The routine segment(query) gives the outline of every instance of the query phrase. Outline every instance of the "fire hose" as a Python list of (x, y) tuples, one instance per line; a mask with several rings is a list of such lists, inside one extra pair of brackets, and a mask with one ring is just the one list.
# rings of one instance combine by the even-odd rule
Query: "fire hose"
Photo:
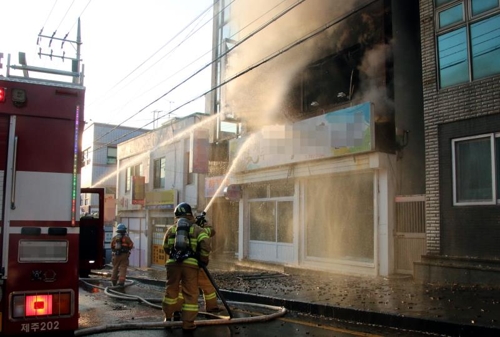
[[(252, 303), (232, 301), (226, 301), (220, 297), (230, 316), (229, 319), (225, 318), (220, 318), (205, 320), (197, 320), (194, 322), (197, 327), (205, 326), (239, 324), (269, 321), (286, 315), (286, 309), (282, 307)], [(117, 331), (139, 329), (172, 328), (182, 326), (182, 321), (160, 321), (158, 322), (148, 322), (126, 323), (109, 324), (76, 330), (73, 336), (84, 336), (111, 331)], [(161, 302), (161, 299), (146, 299), (138, 296), (122, 293), (114, 290), (119, 287), (101, 287), (87, 281), (98, 281), (101, 279), (93, 278), (81, 278), (80, 281), (92, 287), (104, 290), (105, 294), (111, 297), (120, 299), (129, 300), (140, 301), (153, 307), (161, 309), (161, 305), (156, 305), (152, 302)], [(236, 318), (232, 317), (232, 313), (229, 309), (228, 303), (235, 305), (246, 305), (274, 311), (273, 313), (249, 317), (240, 317)], [(132, 286), (135, 282), (127, 280), (124, 287)], [(217, 286), (213, 283), (219, 296), (221, 296), (220, 292)], [(212, 283), (211, 274), (206, 273)], [(210, 315), (216, 317), (220, 316)]]
[[(249, 305), (276, 311), (274, 313), (257, 316), (237, 318), (234, 318), (228, 303), (223, 296), (215, 281), (204, 263), (199, 262), (199, 267), (202, 268), (215, 289), (216, 293), (223, 304), (229, 316), (230, 319), (215, 315), (207, 314), (217, 318), (215, 319), (194, 321), (196, 326), (226, 325), (231, 324), (237, 324), (268, 321), (283, 316), (286, 312), (285, 308), (281, 307), (251, 303), (230, 301), (230, 303), (242, 305)], [(84, 336), (102, 332), (111, 331), (136, 329), (161, 328), (168, 328), (182, 326), (182, 321), (163, 321), (161, 322), (148, 322), (109, 324), (101, 326), (86, 328), (75, 331), (75, 336)], [(129, 300), (140, 301), (161, 310), (162, 306), (154, 304), (153, 302), (162, 302), (158, 299), (146, 299), (138, 296), (127, 294), (114, 290), (115, 287), (99, 287), (84, 280), (97, 280), (92, 278), (90, 279), (79, 279), (90, 286), (104, 290), (105, 294), (111, 297), (120, 299)], [(202, 214), (196, 217), (196, 223), (203, 228), (206, 223), (205, 217), (206, 213), (202, 211)], [(124, 286), (127, 287), (135, 283), (127, 280)]]

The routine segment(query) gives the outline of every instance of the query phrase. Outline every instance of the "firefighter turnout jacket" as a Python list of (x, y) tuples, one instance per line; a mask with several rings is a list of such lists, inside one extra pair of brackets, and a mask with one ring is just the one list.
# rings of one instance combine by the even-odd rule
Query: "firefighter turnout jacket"
[(129, 253), (130, 251), (133, 247), (133, 243), (129, 236), (127, 234), (119, 233), (118, 234), (114, 236), (111, 242), (111, 248), (112, 252), (116, 255), (120, 255), (122, 253)]
[[(184, 301), (182, 305), (182, 328), (185, 330), (191, 330), (196, 328), (194, 322), (198, 313), (198, 297), (199, 293), (198, 284), (198, 275), (199, 269), (198, 260), (208, 263), (208, 259), (211, 246), (207, 231), (186, 218), (181, 217), (177, 220), (176, 224), (168, 229), (165, 235), (163, 248), (168, 256), (166, 263), (167, 279), (164, 297), (162, 303), (162, 309), (165, 315), (165, 320), (169, 320), (178, 307), (179, 292), (182, 291)], [(190, 253), (186, 255), (179, 256), (175, 250), (175, 246), (178, 228), (178, 223), (183, 223), (179, 232), (182, 232), (183, 239), (187, 239)], [(184, 225), (186, 220), (189, 221), (189, 229)], [(187, 231), (188, 238), (184, 238)]]
[(112, 259), (112, 263), (113, 267), (111, 275), (111, 281), (113, 286), (119, 285), (124, 286), (126, 278), (127, 271), (129, 264), (129, 259), (130, 251), (134, 246), (133, 242), (130, 238), (126, 233), (119, 233), (113, 237), (111, 243), (111, 247), (113, 254)]
[[(192, 254), (181, 262), (185, 265), (198, 268), (198, 259), (207, 263), (211, 248), (211, 244), (209, 239), (209, 235), (205, 229), (193, 223), (189, 229), (189, 237), (190, 247)], [(164, 240), (163, 248), (168, 257), (166, 264), (174, 263), (178, 261), (173, 257), (172, 253), (174, 249), (175, 240), (177, 232), (177, 224), (168, 229), (165, 235)]]

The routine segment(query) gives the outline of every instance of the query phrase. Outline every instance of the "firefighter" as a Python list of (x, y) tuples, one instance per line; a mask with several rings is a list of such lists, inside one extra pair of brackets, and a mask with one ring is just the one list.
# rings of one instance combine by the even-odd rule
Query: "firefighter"
[[(215, 288), (208, 277), (203, 269), (200, 269), (198, 277), (198, 286), (202, 292), (205, 302), (205, 311), (211, 313), (216, 313), (221, 311), (218, 305), (217, 298), (217, 294)], [(208, 224), (203, 227), (211, 239), (215, 234), (215, 230), (211, 227), (207, 226)]]
[[(198, 305), (198, 278), (199, 270), (198, 259), (203, 263), (207, 264), (209, 261), (209, 255), (211, 248), (209, 237), (206, 230), (197, 225), (190, 205), (182, 201), (175, 209), (174, 213), (176, 220), (174, 225), (168, 229), (165, 235), (163, 246), (167, 256), (166, 266), (167, 276), (165, 294), (162, 303), (162, 308), (165, 315), (165, 321), (170, 320), (177, 308), (179, 293), (181, 290), (184, 301), (182, 305), (182, 329), (185, 331), (193, 331), (196, 327), (194, 322), (199, 310)], [(188, 243), (186, 251), (180, 247), (182, 242)], [(182, 290), (180, 285), (182, 281)]]
[(133, 242), (127, 234), (127, 229), (125, 225), (120, 223), (117, 227), (117, 234), (113, 237), (111, 242), (112, 256), (112, 262), (113, 268), (111, 277), (111, 281), (113, 286), (124, 286), (127, 272), (127, 269), (129, 265), (129, 258), (130, 252), (134, 245)]
[[(201, 291), (202, 292), (205, 304), (205, 311), (209, 313), (217, 313), (221, 311), (218, 305), (216, 289), (215, 288), (206, 274), (204, 270), (200, 268), (198, 276), (198, 286)], [(204, 220), (200, 225), (207, 233), (210, 238), (215, 235), (215, 231), (212, 227), (208, 226), (208, 221)], [(176, 312), (174, 312), (174, 317), (178, 316), (177, 313), (182, 306), (184, 300), (181, 292), (180, 291)]]

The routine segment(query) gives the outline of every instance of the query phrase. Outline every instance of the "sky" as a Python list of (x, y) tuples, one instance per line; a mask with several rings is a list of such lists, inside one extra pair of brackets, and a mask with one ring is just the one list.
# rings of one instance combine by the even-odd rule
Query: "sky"
[[(41, 47), (41, 53), (76, 57), (76, 45), (68, 42), (61, 47), (61, 41), (55, 40), (49, 45), (53, 32), (55, 38), (64, 38), (67, 33), (67, 40), (75, 41), (77, 36), (77, 23), (80, 16), (81, 30), (81, 57), (84, 68), (84, 84), (86, 88), (85, 117), (86, 122), (96, 122), (150, 129), (173, 117), (180, 117), (196, 112), (205, 112), (204, 93), (210, 90), (211, 63), (213, 0), (144, 0), (140, 1), (118, 0), (0, 0), (1, 15), (0, 24), (0, 52), (5, 56), (0, 61), (3, 65), (0, 75), (6, 75), (7, 54), (11, 54), (11, 64), (19, 65), (18, 52), (25, 52), (28, 65), (71, 71), (71, 63), (58, 58), (38, 55)], [(21, 72), (11, 70), (11, 74), (22, 76)], [(38, 39), (41, 29), (42, 35), (49, 36)]]

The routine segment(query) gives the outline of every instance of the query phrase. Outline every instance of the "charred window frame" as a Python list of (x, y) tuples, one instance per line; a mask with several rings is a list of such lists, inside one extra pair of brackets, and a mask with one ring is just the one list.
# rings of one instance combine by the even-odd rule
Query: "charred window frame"
[(320, 60), (308, 66), (302, 74), (302, 112), (318, 114), (330, 112), (333, 107), (351, 102), (354, 90), (359, 85), (359, 73), (358, 68), (362, 60), (362, 51), (360, 45), (355, 45)]
[(435, 0), (435, 22), (439, 87), (444, 88), (480, 79), (500, 73), (500, 0)]

